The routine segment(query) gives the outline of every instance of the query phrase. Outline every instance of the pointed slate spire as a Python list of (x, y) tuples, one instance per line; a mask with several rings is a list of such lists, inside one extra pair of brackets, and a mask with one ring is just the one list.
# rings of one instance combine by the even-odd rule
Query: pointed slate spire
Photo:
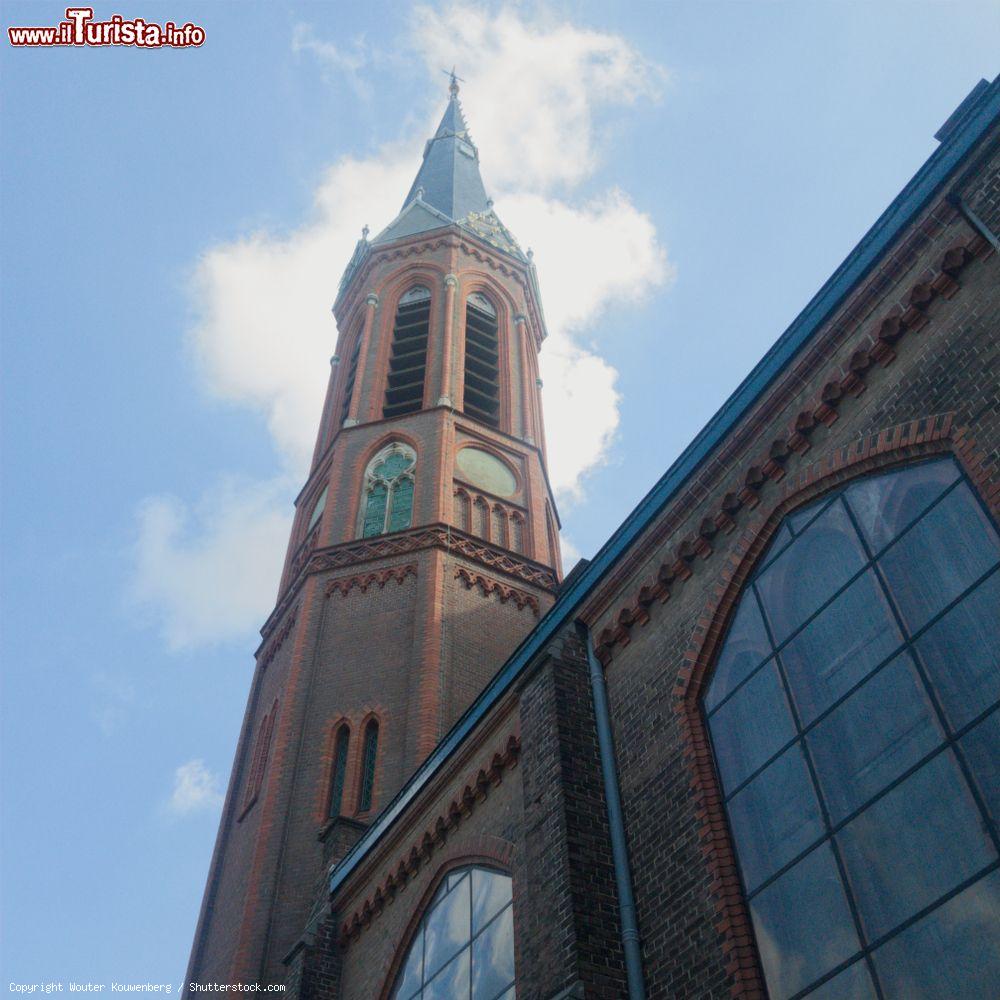
[(417, 196), (418, 190), (422, 189), (420, 196), (422, 201), (454, 221), (462, 220), (471, 212), (483, 212), (487, 210), (487, 197), (480, 173), (478, 151), (471, 140), (458, 97), (457, 79), (452, 74), (449, 101), (437, 131), (425, 147), (423, 162), (403, 205), (404, 210)]
[(458, 80), (453, 71), (450, 75), (449, 100), (438, 128), (425, 147), (422, 164), (397, 218), (371, 241), (371, 245), (380, 245), (399, 238), (457, 223), (499, 248), (521, 259), (526, 260), (515, 239), (499, 220), (487, 195), (480, 175), (478, 150), (471, 139), (458, 96)]

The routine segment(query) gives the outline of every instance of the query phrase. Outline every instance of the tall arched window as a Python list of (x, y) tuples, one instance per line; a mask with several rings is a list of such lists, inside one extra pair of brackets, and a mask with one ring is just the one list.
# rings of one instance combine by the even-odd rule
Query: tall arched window
[(361, 531), (362, 537), (373, 537), (388, 532), (401, 530), (411, 526), (412, 515), (414, 479), (413, 473), (416, 457), (414, 450), (399, 442), (393, 442), (377, 454), (369, 464), (365, 474), (364, 498)]
[(740, 869), (770, 997), (992, 997), (1000, 978), (1000, 843), (996, 827), (1000, 804), (1000, 627), (1000, 539), (982, 505), (952, 459), (940, 459), (859, 480), (787, 517), (746, 588), (720, 652), (703, 702)]
[(334, 744), (333, 767), (332, 765), (328, 813), (329, 818), (335, 818), (341, 815), (343, 802), (343, 796), (347, 767), (350, 737), (350, 730), (347, 724), (339, 726)]
[(340, 411), (340, 424), (342, 427), (349, 415), (359, 362), (363, 329), (360, 323), (355, 332), (350, 358), (346, 371)]
[(399, 299), (394, 325), (392, 346), (383, 412), (383, 417), (393, 417), (421, 410), (423, 400), (431, 298), (429, 289), (423, 286), (414, 286)]
[(466, 314), (464, 412), (495, 428), (499, 423), (499, 356), (497, 310), (487, 297), (476, 291), (468, 296)]
[(378, 748), (379, 727), (377, 720), (371, 719), (365, 728), (362, 753), (361, 770), (359, 786), (358, 811), (365, 812), (371, 809), (372, 803)]
[(455, 1000), (513, 1000), (515, 993), (512, 888), (511, 876), (480, 867), (470, 867), (451, 872), (442, 882), (422, 919), (411, 944), (392, 995), (395, 1000), (446, 998)]

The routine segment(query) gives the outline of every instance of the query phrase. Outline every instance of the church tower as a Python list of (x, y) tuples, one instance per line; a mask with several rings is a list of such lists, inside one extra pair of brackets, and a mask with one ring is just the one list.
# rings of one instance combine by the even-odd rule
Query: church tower
[(276, 606), (265, 626), (189, 966), (187, 982), (281, 982), (284, 959), (304, 930), (318, 884), (430, 752), (551, 604), (560, 575), (558, 521), (546, 468), (537, 356), (545, 330), (534, 265), (500, 221), (486, 192), (453, 75), (447, 108), (398, 216), (372, 240), (366, 227), (341, 281), (333, 308), (339, 334), (310, 472), (299, 496)]

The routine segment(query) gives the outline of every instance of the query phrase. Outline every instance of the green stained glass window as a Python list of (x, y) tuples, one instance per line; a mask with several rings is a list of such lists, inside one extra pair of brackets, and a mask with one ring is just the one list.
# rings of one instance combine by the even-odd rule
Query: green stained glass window
[(372, 537), (383, 533), (388, 492), (388, 487), (382, 483), (376, 483), (371, 488), (368, 494), (363, 531), (363, 537)]
[(371, 537), (408, 528), (412, 521), (414, 482), (412, 470), (416, 462), (416, 455), (411, 448), (399, 442), (394, 442), (378, 453), (368, 466), (365, 477), (366, 497), (362, 530), (362, 537)]

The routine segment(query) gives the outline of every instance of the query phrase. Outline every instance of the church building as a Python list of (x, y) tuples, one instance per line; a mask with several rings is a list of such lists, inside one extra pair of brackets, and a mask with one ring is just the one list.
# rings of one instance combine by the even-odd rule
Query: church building
[[(979, 83), (938, 131), (936, 150), (770, 350), (598, 552), (562, 578), (557, 509), (548, 478), (538, 359), (547, 331), (534, 263), (493, 210), (453, 76), (446, 110), (398, 215), (376, 235), (362, 234), (332, 305), (339, 333), (310, 472), (299, 496), (276, 606), (265, 624), (185, 983), (281, 985), (290, 1000), (553, 1000), (559, 998), (992, 999), (1000, 989), (1000, 80)], [(757, 260), (760, 281), (781, 280)]]

